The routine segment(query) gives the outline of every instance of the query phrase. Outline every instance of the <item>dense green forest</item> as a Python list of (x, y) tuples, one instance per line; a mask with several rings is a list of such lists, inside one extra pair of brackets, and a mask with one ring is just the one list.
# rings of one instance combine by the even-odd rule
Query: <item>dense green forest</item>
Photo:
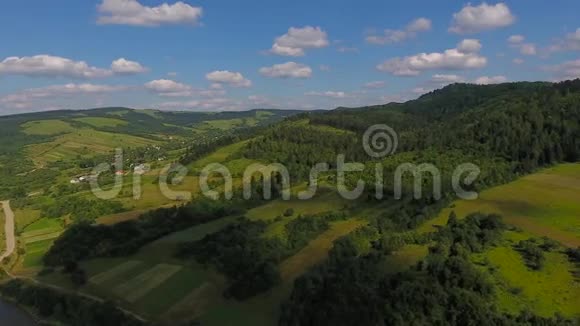
[(476, 267), (468, 258), (469, 253), (481, 252), (498, 241), (505, 227), (499, 216), (474, 214), (460, 221), (454, 217), (450, 218), (448, 225), (434, 235), (435, 243), (431, 246), (429, 255), (412, 269), (392, 275), (383, 273), (382, 257), (389, 254), (389, 250), (381, 246), (374, 246), (371, 250), (361, 251), (357, 243), (362, 238), (373, 241), (372, 232), (358, 232), (341, 239), (332, 250), (327, 262), (296, 281), (291, 298), (284, 305), (279, 325), (318, 325), (322, 324), (343, 325), (530, 325), (574, 325), (574, 321), (558, 317), (549, 319), (534, 316), (532, 312), (523, 312), (519, 317), (500, 314), (491, 299), (495, 288), (489, 275)]

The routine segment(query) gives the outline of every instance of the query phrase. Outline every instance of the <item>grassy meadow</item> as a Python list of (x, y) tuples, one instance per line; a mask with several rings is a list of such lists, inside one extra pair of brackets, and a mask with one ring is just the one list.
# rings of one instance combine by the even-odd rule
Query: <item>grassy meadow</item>
[(580, 247), (580, 164), (564, 164), (539, 171), (510, 183), (483, 191), (477, 200), (469, 201), (463, 200), (454, 202), (451, 206), (443, 210), (438, 217), (422, 226), (421, 231), (433, 230), (433, 225), (444, 225), (451, 211), (462, 217), (472, 212), (496, 213), (502, 215), (505, 222), (525, 230), (537, 236), (546, 236), (558, 241), (565, 245), (572, 247)]

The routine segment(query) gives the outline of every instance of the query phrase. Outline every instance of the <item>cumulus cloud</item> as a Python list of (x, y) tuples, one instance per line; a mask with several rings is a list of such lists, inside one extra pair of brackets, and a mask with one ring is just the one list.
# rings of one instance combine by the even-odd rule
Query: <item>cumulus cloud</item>
[(293, 62), (287, 62), (282, 64), (276, 64), (272, 66), (268, 67), (263, 67), (259, 69), (260, 74), (267, 77), (276, 78), (307, 78), (311, 77), (312, 73), (312, 69), (307, 65)]
[(98, 68), (89, 65), (83, 61), (75, 61), (62, 57), (47, 55), (38, 55), (27, 57), (9, 57), (0, 62), (0, 75), (4, 74), (49, 77), (65, 77), (81, 79), (97, 78), (110, 76), (114, 73), (107, 69)]
[(525, 41), (525, 37), (522, 35), (513, 35), (508, 38), (508, 42), (511, 44), (520, 44), (524, 42)]
[(209, 89), (195, 88), (189, 85), (167, 79), (159, 79), (148, 82), (144, 85), (145, 89), (160, 96), (167, 97), (189, 97), (193, 96), (206, 97), (218, 97), (226, 94), (222, 87), (213, 87)]
[(144, 85), (146, 89), (161, 96), (172, 97), (182, 97), (191, 96), (193, 93), (193, 89), (191, 86), (171, 80), (165, 79), (161, 79), (155, 80), (149, 82)]
[(129, 86), (115, 85), (104, 85), (85, 83), (80, 84), (70, 83), (61, 85), (54, 85), (43, 87), (26, 89), (15, 93), (0, 97), (0, 101), (1, 107), (5, 107), (9, 109), (30, 109), (43, 107), (46, 109), (46, 103), (47, 99), (52, 99), (70, 97), (81, 95), (99, 95), (107, 93), (123, 91), (131, 89)]
[(458, 44), (457, 48), (460, 52), (465, 53), (476, 53), (480, 51), (482, 47), (482, 46), (479, 40), (475, 39), (465, 39)]
[(526, 44), (522, 44), (519, 48), (521, 54), (524, 55), (536, 55), (537, 52), (535, 44), (527, 43)]
[(211, 98), (207, 99), (200, 100), (182, 101), (175, 101), (160, 103), (159, 108), (164, 109), (177, 110), (175, 109), (182, 110), (207, 111), (233, 111), (242, 109), (243, 107), (237, 102), (227, 98)]
[(551, 72), (554, 74), (554, 79), (559, 81), (564, 80), (570, 80), (580, 78), (580, 59), (568, 61), (558, 65), (549, 66), (544, 69)]
[[(482, 56), (477, 52), (481, 47), (478, 40), (464, 40), (458, 44), (457, 48), (450, 49), (446, 50), (442, 53), (420, 53), (416, 55), (400, 58), (395, 58), (387, 60), (375, 67), (380, 71), (388, 72), (397, 76), (418, 76), (422, 71), (429, 70), (452, 70), (475, 69), (484, 67), (487, 63), (487, 58)], [(475, 53), (469, 51), (477, 50)]]
[(574, 32), (566, 34), (564, 38), (556, 40), (555, 44), (551, 45), (548, 50), (550, 52), (578, 51), (580, 50), (580, 49), (580, 27)]
[(424, 18), (418, 18), (409, 23), (405, 28), (397, 30), (387, 29), (383, 31), (380, 35), (370, 35), (365, 38), (368, 43), (381, 45), (401, 42), (411, 38), (415, 38), (418, 33), (428, 31), (430, 30), (432, 25), (431, 20)]
[(329, 43), (327, 33), (319, 27), (306, 26), (301, 28), (290, 27), (287, 33), (276, 38), (270, 52), (278, 55), (287, 56), (304, 56), (306, 48), (307, 49), (328, 47)]
[(339, 91), (328, 91), (320, 92), (313, 91), (305, 93), (305, 95), (310, 96), (317, 96), (335, 98), (343, 98), (347, 97), (347, 94), (345, 92)]
[(364, 88), (371, 89), (376, 89), (385, 87), (386, 83), (383, 81), (372, 81), (364, 84)]
[(342, 46), (337, 48), (337, 51), (341, 53), (349, 53), (347, 52), (358, 53), (359, 51), (359, 49), (355, 47), (352, 47)]
[(129, 75), (143, 73), (148, 71), (148, 69), (144, 67), (138, 62), (128, 60), (124, 58), (120, 58), (114, 61), (113, 61), (111, 65), (111, 69), (114, 73), (119, 74), (124, 74)]
[(28, 57), (9, 57), (0, 62), (0, 74), (21, 75), (35, 77), (65, 77), (79, 79), (85, 79), (109, 77), (115, 75), (128, 75), (142, 73), (149, 70), (139, 63), (120, 58), (112, 62), (110, 69), (98, 68), (90, 65), (83, 61), (76, 61), (66, 58), (44, 54)]
[(150, 7), (142, 5), (136, 0), (105, 0), (97, 7), (100, 14), (97, 19), (97, 23), (102, 24), (113, 24), (139, 26), (158, 26), (166, 24), (185, 24), (196, 25), (201, 17), (203, 11), (201, 7), (195, 7), (180, 1), (173, 4), (164, 3), (155, 7)]
[(436, 74), (432, 76), (431, 81), (435, 83), (447, 85), (448, 84), (464, 82), (464, 78), (460, 76), (453, 74)]
[(473, 82), (476, 84), (484, 85), (493, 84), (504, 83), (508, 81), (507, 77), (499, 75), (497, 76), (488, 77), (490, 76), (483, 76), (478, 78)]
[(508, 42), (511, 48), (518, 49), (521, 54), (524, 55), (536, 55), (537, 51), (535, 44), (531, 43), (525, 43), (525, 37), (522, 35), (513, 35), (508, 38)]
[(524, 60), (520, 58), (515, 58), (511, 61), (515, 64), (520, 65), (524, 63)]
[(244, 77), (241, 73), (237, 72), (232, 72), (225, 70), (220, 71), (214, 71), (206, 74), (206, 79), (211, 82), (215, 84), (225, 84), (230, 85), (234, 87), (250, 87), (252, 84), (252, 82)]
[(468, 34), (505, 27), (514, 23), (516, 19), (512, 14), (508, 6), (504, 3), (498, 3), (494, 5), (489, 5), (485, 2), (478, 6), (467, 5), (460, 11), (454, 14), (452, 25), (449, 29), (450, 32), (461, 34)]

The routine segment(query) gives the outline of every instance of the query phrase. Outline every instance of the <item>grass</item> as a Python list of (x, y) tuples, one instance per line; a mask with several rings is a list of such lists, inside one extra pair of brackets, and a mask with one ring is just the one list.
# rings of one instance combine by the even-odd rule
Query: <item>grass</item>
[(40, 268), (42, 265), (42, 258), (52, 245), (54, 241), (54, 237), (53, 239), (48, 239), (26, 244), (26, 253), (21, 267), (24, 269), (31, 269)]
[(195, 127), (203, 130), (204, 129), (213, 129), (226, 130), (243, 127), (250, 127), (258, 125), (258, 120), (255, 118), (237, 118), (235, 119), (213, 120), (205, 121)]
[(22, 209), (14, 209), (16, 229), (18, 233), (19, 232), (23, 231), (30, 225), (36, 221), (40, 219), (41, 211), (27, 208)]
[(159, 142), (153, 140), (129, 135), (112, 133), (88, 129), (77, 129), (72, 132), (57, 137), (52, 141), (43, 143), (30, 145), (26, 147), (26, 151), (29, 157), (38, 165), (43, 165), (48, 162), (52, 162), (71, 159), (81, 156), (88, 157), (98, 154), (105, 154), (110, 153), (116, 148), (139, 147), (156, 144)]
[(89, 280), (89, 282), (94, 284), (99, 285), (116, 278), (125, 273), (133, 269), (142, 263), (138, 261), (131, 260), (124, 263), (114, 267), (108, 270), (93, 276)]
[[(285, 228), (286, 224), (301, 215), (310, 215), (327, 212), (340, 210), (346, 205), (346, 200), (342, 199), (336, 192), (321, 192), (321, 194), (309, 200), (292, 199), (287, 201), (285, 200), (276, 200), (248, 211), (246, 215), (250, 220), (273, 220), (279, 216), (283, 216), (282, 220), (273, 223), (268, 226), (264, 235), (268, 237), (277, 237), (285, 240)], [(284, 216), (284, 214), (289, 208), (295, 212), (292, 216)]]
[(23, 260), (20, 267), (25, 270), (39, 268), (42, 266), (42, 258), (52, 245), (54, 241), (62, 232), (63, 228), (59, 219), (42, 218), (26, 226), (20, 236), (25, 245), (25, 252)]
[(529, 237), (529, 235), (506, 231), (504, 244), (474, 257), (476, 261), (485, 261), (483, 268), (487, 268), (491, 270), (498, 289), (496, 294), (498, 307), (507, 313), (516, 314), (523, 310), (529, 310), (541, 316), (548, 317), (558, 313), (568, 317), (580, 316), (580, 280), (573, 275), (572, 271), (580, 269), (570, 262), (565, 254), (559, 251), (545, 253), (546, 261), (543, 268), (538, 271), (531, 270), (526, 265), (521, 255), (513, 248), (513, 244), (521, 240)]
[(159, 264), (150, 269), (127, 282), (118, 286), (114, 291), (118, 295), (122, 297), (128, 302), (133, 303), (144, 296), (149, 292), (159, 286), (167, 280), (174, 274), (183, 268), (180, 266), (164, 264)]
[(281, 277), (284, 282), (291, 282), (312, 267), (324, 260), (328, 255), (328, 251), (332, 248), (334, 241), (341, 237), (350, 233), (368, 222), (362, 220), (352, 219), (351, 220), (336, 222), (332, 224), (330, 229), (311, 241), (307, 246), (303, 248), (296, 254), (282, 262), (280, 266), (280, 271)]
[(401, 272), (415, 265), (420, 261), (426, 257), (428, 253), (428, 246), (411, 244), (412, 245), (406, 245), (401, 249), (392, 253), (386, 259), (384, 263), (384, 267), (385, 273), (393, 274), (399, 272)]
[(99, 128), (106, 127), (110, 127), (112, 128), (120, 126), (124, 126), (128, 124), (128, 122), (123, 120), (111, 118), (101, 117), (85, 117), (81, 118), (77, 118), (73, 120), (78, 121), (89, 125), (93, 127)]
[(34, 135), (47, 136), (54, 135), (71, 132), (75, 130), (71, 125), (66, 122), (59, 120), (42, 120), (38, 121), (33, 121), (27, 122), (21, 125), (25, 134), (30, 135)]
[(547, 236), (571, 247), (576, 247), (580, 246), (580, 191), (580, 164), (563, 164), (552, 168), (543, 170), (537, 173), (526, 176), (508, 184), (492, 188), (482, 192), (477, 200), (469, 201), (463, 200), (457, 201), (450, 207), (444, 209), (438, 217), (420, 228), (421, 232), (434, 230), (433, 225), (444, 225), (450, 212), (454, 210), (460, 218), (472, 212), (497, 213), (503, 216), (505, 222), (519, 227), (538, 236)]
[(252, 163), (255, 161), (249, 160), (240, 159), (234, 160), (229, 160), (230, 156), (234, 155), (240, 151), (250, 140), (246, 140), (226, 146), (220, 148), (216, 151), (192, 163), (188, 168), (195, 173), (200, 171), (206, 166), (210, 164), (215, 163), (225, 164), (230, 170), (231, 174), (237, 174), (242, 173), (249, 164), (244, 163)]
[(56, 229), (57, 230), (62, 230), (61, 221), (58, 219), (47, 218), (43, 218), (38, 220), (37, 220), (31, 224), (30, 224), (24, 229), (24, 233), (23, 236), (30, 235), (34, 232), (40, 231), (44, 231), (48, 229), (52, 230)]

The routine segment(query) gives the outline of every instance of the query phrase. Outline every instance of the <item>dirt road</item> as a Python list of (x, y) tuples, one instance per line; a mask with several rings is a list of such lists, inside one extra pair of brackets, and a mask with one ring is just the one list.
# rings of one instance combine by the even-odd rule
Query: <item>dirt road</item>
[(6, 249), (4, 253), (0, 257), (0, 262), (5, 258), (11, 256), (15, 249), (14, 219), (14, 214), (10, 206), (10, 201), (2, 201), (1, 203), (4, 211), (5, 219), (5, 229), (6, 245)]

